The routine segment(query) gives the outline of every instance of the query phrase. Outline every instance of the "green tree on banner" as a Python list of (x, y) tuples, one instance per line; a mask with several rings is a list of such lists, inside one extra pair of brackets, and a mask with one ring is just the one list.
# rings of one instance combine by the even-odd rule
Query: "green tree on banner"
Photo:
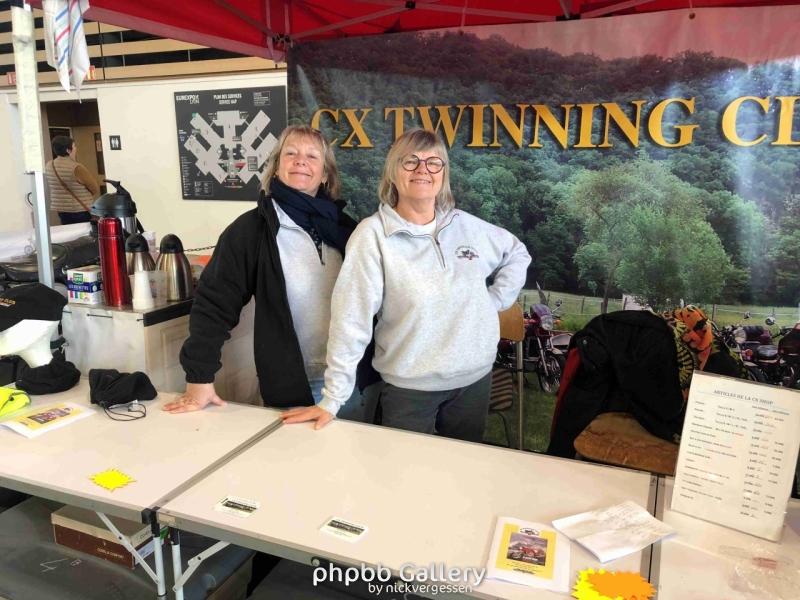
[(732, 268), (732, 264), (718, 236), (706, 219), (707, 210), (701, 200), (704, 192), (682, 181), (668, 170), (664, 165), (642, 157), (630, 163), (598, 171), (585, 171), (579, 175), (570, 202), (571, 209), (581, 222), (584, 238), (575, 255), (580, 277), (586, 282), (595, 281), (602, 286), (603, 296), (601, 311), (606, 312), (610, 290), (615, 286), (633, 295), (639, 301), (659, 310), (682, 299), (697, 303), (717, 301)]
[(794, 196), (787, 201), (778, 236), (774, 249), (774, 257), (776, 269), (776, 291), (779, 300), (794, 305), (800, 303), (800, 279), (797, 274), (798, 266), (800, 262), (800, 196)]

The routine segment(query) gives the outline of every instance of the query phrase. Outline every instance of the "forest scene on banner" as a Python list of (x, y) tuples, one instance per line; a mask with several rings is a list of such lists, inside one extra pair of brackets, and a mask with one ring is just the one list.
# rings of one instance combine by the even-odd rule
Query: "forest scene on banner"
[(350, 212), (360, 218), (377, 210), (377, 187), (388, 147), (402, 128), (426, 126), (437, 129), (450, 144), (451, 181), (458, 207), (507, 228), (525, 242), (533, 258), (527, 288), (594, 299), (599, 312), (621, 308), (617, 301), (625, 296), (659, 311), (684, 303), (732, 307), (733, 320), (750, 307), (763, 307), (789, 324), (797, 321), (800, 292), (800, 110), (800, 59), (751, 65), (707, 53), (684, 52), (672, 57), (645, 56), (607, 60), (586, 54), (564, 55), (545, 49), (522, 49), (496, 36), (483, 39), (468, 33), (449, 32), (438, 34), (403, 34), (299, 45), (289, 55), (289, 122), (316, 124), (336, 145), (337, 159)]

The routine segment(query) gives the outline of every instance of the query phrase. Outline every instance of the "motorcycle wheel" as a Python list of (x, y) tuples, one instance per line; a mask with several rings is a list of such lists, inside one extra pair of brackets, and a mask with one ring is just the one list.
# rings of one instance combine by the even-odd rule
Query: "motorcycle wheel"
[(749, 380), (754, 381), (760, 383), (769, 383), (766, 377), (763, 372), (759, 367), (755, 366), (746, 366), (748, 377)]
[(547, 369), (547, 375), (544, 371), (540, 364), (538, 371), (539, 384), (542, 390), (546, 393), (550, 393), (554, 394), (558, 392), (565, 363), (564, 357), (556, 355), (549, 355), (546, 357)]

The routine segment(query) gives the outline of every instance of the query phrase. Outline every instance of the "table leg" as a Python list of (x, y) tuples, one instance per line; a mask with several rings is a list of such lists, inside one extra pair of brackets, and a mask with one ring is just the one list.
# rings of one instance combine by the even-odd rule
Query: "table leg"
[[(175, 583), (172, 589), (176, 594), (176, 600), (180, 600), (178, 594), (182, 594), (182, 589), (185, 584), (202, 562), (215, 554), (229, 545), (229, 542), (221, 542), (221, 540), (192, 558), (188, 560), (187, 570), (181, 573), (180, 564), (178, 567), (178, 576), (175, 577)], [(173, 557), (173, 568), (175, 568), (175, 563)]]
[(166, 598), (166, 586), (164, 562), (163, 555), (162, 540), (160, 534), (160, 527), (154, 517), (151, 524), (153, 536), (154, 550), (154, 557), (156, 572), (157, 599)]
[[(169, 537), (171, 545), (173, 574), (173, 582), (178, 583), (181, 579), (182, 571), (182, 567), (180, 543), (180, 530), (171, 528)], [(184, 600), (183, 588), (182, 584), (180, 587), (174, 588), (175, 596), (175, 600)]]
[(105, 525), (115, 536), (118, 540), (132, 555), (136, 561), (156, 584), (157, 588), (157, 598), (166, 598), (166, 584), (164, 572), (163, 556), (159, 526), (155, 519), (151, 522), (151, 529), (153, 536), (154, 549), (155, 571), (148, 565), (127, 537), (121, 533), (105, 514), (97, 512), (98, 516)]

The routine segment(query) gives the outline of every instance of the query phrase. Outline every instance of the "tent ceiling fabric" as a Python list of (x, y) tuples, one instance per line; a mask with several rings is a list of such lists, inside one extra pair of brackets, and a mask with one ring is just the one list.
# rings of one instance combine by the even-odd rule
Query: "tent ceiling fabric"
[(550, 21), (569, 18), (589, 18), (667, 10), (710, 7), (741, 7), (799, 3), (798, 0), (444, 0), (413, 1), (398, 0), (91, 0), (88, 18), (165, 37), (262, 57), (280, 59), (288, 44), (313, 40), (480, 25)]

